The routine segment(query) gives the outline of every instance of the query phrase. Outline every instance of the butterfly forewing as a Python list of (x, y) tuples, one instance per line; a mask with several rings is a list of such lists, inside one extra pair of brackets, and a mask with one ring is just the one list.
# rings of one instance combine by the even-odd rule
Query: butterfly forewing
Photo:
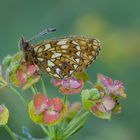
[(99, 41), (95, 39), (86, 38), (82, 37), (70, 37), (66, 38), (63, 38), (51, 40), (47, 40), (35, 45), (33, 49), (34, 51), (34, 57), (36, 65), (38, 66), (44, 71), (48, 72), (48, 74), (55, 78), (60, 78), (60, 79), (72, 76), (74, 74), (84, 70), (89, 64), (93, 62), (93, 61), (99, 53), (100, 47)]

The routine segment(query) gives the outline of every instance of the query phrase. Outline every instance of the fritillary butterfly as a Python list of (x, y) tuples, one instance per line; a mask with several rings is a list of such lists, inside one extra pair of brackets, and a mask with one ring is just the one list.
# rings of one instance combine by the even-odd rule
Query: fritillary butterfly
[(38, 66), (40, 70), (48, 73), (51, 77), (59, 79), (70, 77), (77, 73), (85, 70), (96, 58), (100, 50), (100, 44), (98, 40), (93, 38), (88, 38), (81, 36), (74, 36), (72, 37), (67, 37), (41, 41), (40, 43), (36, 44), (31, 44), (30, 41), (26, 41), (23, 37), (21, 37), (20, 42), (20, 47), (23, 53), (25, 61), (29, 64), (34, 64)]

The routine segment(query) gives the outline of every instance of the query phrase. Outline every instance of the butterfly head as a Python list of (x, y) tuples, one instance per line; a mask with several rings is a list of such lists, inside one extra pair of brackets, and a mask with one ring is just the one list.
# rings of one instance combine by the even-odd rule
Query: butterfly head
[(19, 41), (19, 49), (24, 52), (31, 52), (32, 50), (32, 48), (28, 40), (27, 42), (24, 38), (25, 37), (21, 37)]

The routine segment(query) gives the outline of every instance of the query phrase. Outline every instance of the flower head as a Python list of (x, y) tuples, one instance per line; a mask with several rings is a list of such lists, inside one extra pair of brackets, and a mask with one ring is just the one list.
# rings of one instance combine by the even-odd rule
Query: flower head
[[(94, 88), (92, 89), (83, 90), (81, 94), (82, 94), (82, 101), (84, 108), (88, 111), (92, 113), (96, 116), (103, 119), (110, 119), (112, 115), (112, 113), (119, 113), (121, 108), (120, 109), (120, 104), (119, 104), (117, 99), (116, 99), (112, 96), (99, 91), (98, 89)], [(116, 109), (117, 107), (118, 109), (118, 110)], [(118, 107), (119, 105), (119, 109)]]
[(126, 97), (126, 95), (124, 92), (124, 87), (120, 81), (116, 80), (113, 83), (113, 80), (111, 78), (103, 76), (104, 75), (100, 74), (98, 76), (98, 81), (96, 85), (95, 84), (95, 88), (83, 90), (81, 93), (82, 97), (82, 101), (84, 108), (88, 111), (92, 113), (96, 116), (103, 119), (110, 119), (112, 115), (112, 113), (118, 113), (121, 111), (121, 107), (119, 103), (119, 99), (122, 98)]
[(28, 88), (38, 81), (40, 77), (39, 72), (39, 70), (37, 66), (33, 64), (27, 64), (21, 57), (20, 53), (15, 54), (14, 56), (10, 56), (6, 57), (3, 61), (3, 71), (5, 72), (6, 78), (9, 81), (14, 85), (18, 87), (21, 87), (22, 89), (26, 89)]
[(61, 100), (59, 99), (61, 98), (55, 97), (57, 98), (48, 99), (47, 104), (48, 107), (47, 108), (43, 113), (43, 122), (46, 123), (50, 124), (55, 122), (60, 119), (62, 110), (63, 110), (63, 104)]
[(45, 97), (45, 95), (40, 93), (40, 94), (35, 95), (33, 101), (34, 102), (30, 102), (29, 107), (29, 112), (31, 119), (35, 122), (40, 124), (53, 125), (57, 123), (62, 119), (64, 110), (64, 108), (65, 110), (64, 105), (60, 98), (56, 97), (57, 98), (49, 98), (49, 99)]
[(53, 86), (61, 86), (59, 88), (59, 92), (63, 94), (75, 94), (80, 93), (81, 89), (82, 90), (84, 83), (82, 80), (79, 80), (73, 77), (71, 78), (65, 78), (61, 80), (53, 79), (52, 78), (51, 84), (52, 82)]
[(32, 86), (32, 84), (36, 83), (39, 79), (40, 77), (38, 73), (38, 70), (36, 66), (32, 64), (29, 65), (24, 62), (22, 62), (22, 64), (18, 66), (15, 72), (11, 73), (10, 78), (11, 78), (11, 82), (16, 86), (22, 87), (22, 89), (26, 89)]

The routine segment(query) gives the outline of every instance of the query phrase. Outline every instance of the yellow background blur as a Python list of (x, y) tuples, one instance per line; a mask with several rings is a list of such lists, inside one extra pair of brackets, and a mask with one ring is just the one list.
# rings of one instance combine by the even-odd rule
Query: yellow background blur
[[(29, 39), (40, 31), (48, 27), (56, 27), (58, 31), (40, 39), (45, 39), (55, 37), (74, 35), (81, 35), (99, 38), (102, 46), (101, 52), (95, 63), (87, 69), (92, 81), (96, 81), (96, 74), (101, 73), (110, 76), (114, 79), (118, 79), (124, 82), (125, 88), (126, 86), (127, 99), (122, 102), (123, 109), (121, 114), (113, 116), (112, 120), (110, 121), (101, 120), (93, 116), (89, 118), (88, 122), (82, 130), (70, 138), (70, 140), (140, 140), (140, 65), (140, 0), (116, 0), (118, 1), (108, 0), (105, 1), (101, 0), (0, 0), (0, 64), (5, 56), (9, 54), (13, 54), (18, 51), (18, 41), (21, 35), (24, 35), (26, 39)], [(25, 125), (29, 128), (32, 135), (39, 138), (45, 136), (39, 127), (31, 122), (28, 116), (27, 111), (17, 96), (9, 90), (0, 90), (0, 104), (4, 103), (10, 109), (10, 116), (8, 125), (18, 134), (22, 135), (21, 126)], [(0, 140), (9, 140), (11, 139), (7, 133), (3, 128), (0, 128)], [(30, 90), (21, 94), (26, 98), (27, 101), (31, 100), (32, 96)], [(55, 91), (50, 84), (48, 88), (50, 95)], [(79, 95), (69, 97), (72, 100), (79, 100)], [(49, 79), (45, 81), (49, 85)]]

